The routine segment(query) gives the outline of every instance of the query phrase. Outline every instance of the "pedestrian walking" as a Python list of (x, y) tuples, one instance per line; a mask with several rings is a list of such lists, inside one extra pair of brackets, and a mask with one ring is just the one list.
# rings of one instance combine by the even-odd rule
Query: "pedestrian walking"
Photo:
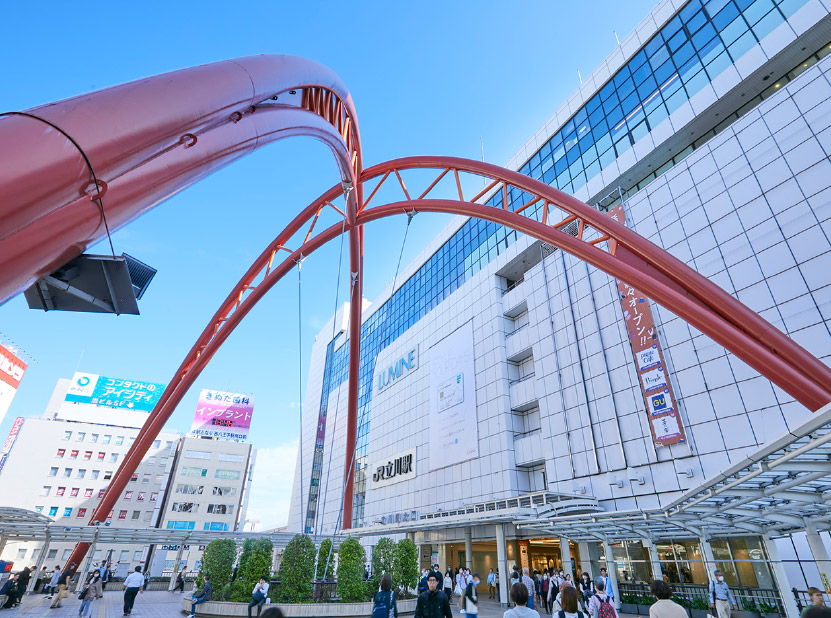
[(210, 600), (212, 595), (212, 587), (206, 574), (203, 586), (199, 593), (192, 596), (192, 604), (190, 618), (195, 618), (196, 605), (206, 602)]
[(488, 575), (487, 580), (488, 587), (489, 593), (489, 598), (493, 599), (496, 591), (496, 587), (495, 585), (496, 581), (496, 577), (493, 569), (491, 568)]
[(41, 593), (46, 594), (49, 577), (47, 567), (43, 566), (40, 573), (38, 575), (37, 581), (34, 590), (36, 592), (40, 591)]
[[(386, 572), (381, 579), (379, 592), (375, 596), (373, 605), (372, 618), (398, 618), (398, 612), (395, 591), (392, 590), (392, 580), (390, 575)], [(438, 575), (438, 571), (434, 571)]]
[(809, 595), (810, 604), (803, 609), (800, 618), (827, 618), (831, 617), (831, 608), (828, 608), (825, 604), (823, 593), (822, 591), (815, 587), (809, 587), (807, 591)]
[(529, 600), (529, 592), (527, 586), (521, 582), (517, 582), (512, 585), (510, 592), (510, 598), (515, 603), (515, 607), (504, 612), (503, 618), (540, 618), (539, 612), (526, 606)]
[(594, 583), (595, 591), (589, 602), (589, 611), (591, 618), (619, 618), (613, 603), (612, 597), (605, 591), (606, 583), (606, 579), (601, 575), (595, 579)]
[(459, 574), (457, 576), (457, 583), (456, 587), (455, 592), (459, 597), (459, 607), (460, 613), (464, 613), (464, 598), (465, 592), (467, 588), (467, 584), (466, 569), (460, 568)]
[(85, 617), (90, 614), (90, 605), (97, 599), (103, 598), (103, 590), (101, 585), (100, 572), (94, 569), (88, 576), (84, 587), (78, 597), (82, 601), (78, 616)]
[(523, 566), (521, 583), (527, 587), (529, 597), (527, 603), (528, 609), (535, 609), (534, 605), (535, 583), (533, 579), (529, 576), (529, 568)]
[(565, 585), (561, 593), (561, 609), (558, 611), (557, 618), (585, 618), (583, 612), (579, 610), (579, 606), (578, 604), (580, 596), (576, 588), (572, 586)]
[(176, 586), (174, 589), (174, 591), (178, 589), (180, 592), (184, 592), (185, 578), (185, 567), (182, 567), (177, 576), (176, 582)]
[(480, 582), (480, 578), (479, 573), (474, 573), (469, 582), (465, 594), (465, 610), (466, 616), (476, 618), (478, 615), (478, 596), (477, 587)]
[(49, 596), (47, 596), (47, 599), (51, 599), (57, 589), (58, 583), (61, 573), (61, 566), (56, 566), (51, 576), (49, 583), (47, 587), (49, 591)]
[(652, 581), (650, 585), (650, 590), (657, 599), (655, 603), (650, 606), (649, 613), (649, 618), (687, 618), (687, 613), (684, 608), (671, 600), (672, 596), (672, 590), (669, 585), (661, 579)]
[(584, 609), (588, 612), (588, 607), (590, 599), (593, 593), (593, 588), (590, 573), (583, 571), (579, 580), (578, 581), (578, 590), (581, 596)]
[(17, 591), (16, 600), (14, 606), (19, 606), (27, 589), (33, 570), (26, 566), (20, 573), (17, 583)]
[(440, 574), (433, 572), (428, 575), (427, 580), (428, 589), (419, 595), (415, 611), (414, 618), (452, 618), (452, 612), (449, 600), (442, 590), (438, 589)]
[(57, 582), (58, 592), (55, 594), (50, 608), (61, 607), (61, 600), (69, 596), (68, 587), (69, 582), (76, 569), (76, 565), (74, 562), (70, 562), (68, 566), (61, 572)]
[(710, 608), (716, 611), (719, 618), (730, 618), (731, 614), (731, 606), (738, 611), (737, 603), (733, 596), (728, 584), (724, 581), (724, 576), (723, 572), (719, 570), (714, 570), (715, 581), (710, 580), (709, 589)]
[(606, 594), (610, 597), (613, 607), (615, 604), (614, 590), (609, 576), (606, 567), (601, 568), (601, 576), (604, 580), (604, 590)]
[(136, 597), (140, 592), (143, 592), (142, 587), (145, 582), (144, 576), (141, 572), (141, 566), (136, 566), (134, 572), (129, 574), (124, 580), (122, 588), (124, 592), (123, 615), (130, 615), (134, 605)]
[(252, 592), (252, 599), (248, 605), (248, 618), (251, 618), (251, 608), (257, 605), (257, 616), (260, 616), (262, 608), (266, 601), (269, 585), (264, 576), (261, 576), (258, 582), (255, 586)]
[(110, 568), (110, 564), (102, 562), (101, 575), (102, 586), (102, 590), (105, 590), (107, 583), (111, 580), (112, 574)]
[(446, 596), (450, 599), (452, 595), (453, 583), (453, 579), (452, 570), (448, 567), (443, 579), (443, 590)]
[(548, 571), (546, 570), (543, 575), (541, 585), (541, 595), (542, 605), (545, 612), (550, 614), (551, 612), (549, 602), (549, 594), (551, 586), (551, 580)]

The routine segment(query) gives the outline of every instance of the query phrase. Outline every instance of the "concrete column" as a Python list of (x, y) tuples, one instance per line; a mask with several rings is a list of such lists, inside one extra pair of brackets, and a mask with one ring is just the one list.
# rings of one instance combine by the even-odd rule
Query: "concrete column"
[(472, 528), (468, 527), (464, 529), (465, 552), (466, 567), (472, 570)]
[(596, 576), (594, 565), (592, 562), (589, 550), (589, 542), (582, 541), (577, 543), (578, 551), (582, 570), (589, 573), (592, 577), (592, 578)]
[(831, 560), (821, 538), (814, 525), (806, 523), (806, 533), (808, 544), (818, 569), (820, 577), (820, 584), (825, 588), (828, 593), (828, 582), (831, 581)]
[(508, 569), (506, 543), (505, 539), (504, 524), (496, 524), (497, 562), (499, 575), (500, 593), (500, 602), (503, 607), (508, 607), (509, 595), (509, 576)]
[(413, 542), (415, 542), (415, 532), (407, 532), (406, 534), (407, 538)]
[(794, 596), (792, 592), (792, 588), (781, 560), (775, 541), (765, 534), (763, 540), (768, 559), (774, 575), (781, 600), (782, 600), (785, 612), (787, 618), (799, 618), (799, 613)]
[(47, 533), (35, 567), (35, 573), (33, 573), (27, 588), (27, 592), (32, 592), (41, 570), (45, 562), (45, 557), (48, 551), (50, 540), (49, 534)]
[(651, 567), (652, 578), (656, 580), (663, 580), (663, 574), (658, 553), (654, 543), (651, 539), (642, 539), (642, 545), (648, 549)]
[(610, 580), (616, 607), (620, 608), (620, 597), (617, 580), (617, 575), (614, 561), (611, 547), (607, 539), (603, 539), (603, 545), (605, 557), (605, 565), (607, 570), (607, 574)]
[(708, 538), (700, 537), (699, 541), (701, 548), (706, 571), (709, 581), (714, 581), (713, 573), (716, 568), (716, 563), (712, 549)]
[(4, 534), (0, 536), (0, 557), (1, 557), (6, 545), (7, 540), (7, 536)]
[(564, 537), (560, 537), (560, 548), (563, 567), (562, 567), (565, 574), (571, 574), (572, 578), (572, 581), (576, 581), (576, 575), (573, 571), (573, 564), (571, 556), (569, 541)]
[(182, 556), (184, 549), (184, 543), (180, 543), (179, 548), (176, 555), (173, 571), (170, 579), (168, 591), (173, 591), (176, 586), (176, 581), (180, 568), (180, 564)]

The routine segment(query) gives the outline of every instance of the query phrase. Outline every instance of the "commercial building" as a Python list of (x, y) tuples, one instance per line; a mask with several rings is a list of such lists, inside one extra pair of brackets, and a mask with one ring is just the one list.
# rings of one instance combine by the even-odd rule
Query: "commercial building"
[[(397, 284), (363, 310), (360, 387), (352, 531), (371, 547), (380, 536), (413, 535), (424, 562), (498, 569), (504, 579), (511, 564), (597, 572), (608, 565), (619, 597), (654, 577), (663, 577), (703, 599), (709, 575), (718, 566), (744, 602), (769, 605), (793, 617), (798, 606), (791, 589), (828, 588), (831, 505), (828, 410), (812, 413), (730, 353), (651, 300), (574, 257), (490, 222), (455, 218), (398, 277)], [(507, 164), (625, 220), (628, 226), (701, 272), (825, 362), (831, 354), (831, 241), (831, 15), (827, 0), (664, 0), (639, 24)], [(329, 534), (337, 527), (345, 463), (348, 307), (344, 306), (321, 331), (313, 347), (289, 529)], [(504, 199), (499, 189), (482, 198), (494, 206)], [(525, 215), (543, 220), (540, 202)], [(508, 208), (523, 197), (510, 190)]]
[[(163, 389), (163, 385), (76, 373), (72, 379), (59, 379), (43, 418), (18, 418), (4, 446), (0, 467), (0, 506), (28, 510), (66, 526), (85, 525), (92, 514)], [(255, 454), (250, 444), (164, 432), (157, 436), (110, 513), (101, 521), (99, 526), (134, 529), (162, 528), (173, 530), (198, 530), (236, 531), (244, 521)], [(149, 567), (154, 575), (173, 566), (180, 545), (176, 545), (168, 558), (169, 546), (127, 543), (94, 544), (90, 558), (94, 561), (109, 559), (116, 575), (125, 575), (136, 566)], [(23, 542), (7, 541), (4, 534), (0, 543), (0, 559), (15, 563), (15, 567), (34, 566), (42, 557), (50, 568), (67, 560), (76, 543), (68, 540), (49, 542), (43, 538)], [(178, 557), (191, 568), (198, 566), (204, 545), (195, 544)], [(184, 495), (193, 487), (195, 495)]]

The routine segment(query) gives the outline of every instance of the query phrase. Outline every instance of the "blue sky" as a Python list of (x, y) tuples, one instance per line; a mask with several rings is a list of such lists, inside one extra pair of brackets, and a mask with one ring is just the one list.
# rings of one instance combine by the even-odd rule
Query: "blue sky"
[[(285, 53), (312, 58), (333, 68), (349, 87), (357, 107), (366, 167), (391, 158), (417, 154), (440, 154), (480, 159), (482, 139), (486, 161), (502, 165), (578, 86), (577, 70), (586, 76), (616, 47), (614, 29), (621, 39), (653, 8), (654, 0), (556, 2), (363, 2), (349, 3), (83, 2), (14, 3), (4, 7), (0, 33), (0, 57), (3, 61), (2, 111), (18, 110), (177, 68), (259, 53)], [(127, 252), (160, 270), (140, 304), (141, 317), (32, 312), (21, 295), (0, 307), (0, 338), (12, 339), (34, 358), (0, 430), (5, 436), (15, 416), (41, 416), (58, 377), (71, 377), (73, 370), (166, 383), (217, 307), (249, 265), (297, 211), (338, 181), (329, 152), (315, 141), (294, 139), (280, 142), (234, 164), (166, 202), (113, 236), (116, 253)], [(252, 312), (207, 367), (171, 419), (168, 429), (187, 432), (201, 387), (252, 393), (256, 396), (252, 443), (261, 450), (249, 514), (267, 528), (285, 522), (299, 426), (299, 362), (305, 383), (312, 341), (333, 310), (338, 256), (338, 243), (332, 243), (303, 262), (302, 356), (299, 352), (296, 274), (285, 278)], [(366, 233), (364, 295), (372, 301), (393, 277), (404, 226), (403, 217), (373, 223)], [(414, 219), (403, 255), (406, 265), (448, 220), (445, 216), (424, 214)]]

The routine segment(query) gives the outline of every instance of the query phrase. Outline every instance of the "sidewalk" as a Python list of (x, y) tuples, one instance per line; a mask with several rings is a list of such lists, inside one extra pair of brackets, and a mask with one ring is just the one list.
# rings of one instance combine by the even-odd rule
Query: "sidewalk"
[[(50, 609), (51, 600), (40, 594), (25, 596), (20, 608), (14, 609), (0, 610), (0, 618), (14, 618), (19, 615), (27, 618), (77, 618), (81, 603), (74, 594), (64, 599), (60, 608)], [(148, 591), (137, 596), (130, 618), (182, 618), (181, 605), (182, 593), (172, 593), (165, 591)], [(123, 592), (119, 590), (105, 590), (103, 599), (96, 600), (91, 604), (89, 618), (117, 618), (123, 615)]]

